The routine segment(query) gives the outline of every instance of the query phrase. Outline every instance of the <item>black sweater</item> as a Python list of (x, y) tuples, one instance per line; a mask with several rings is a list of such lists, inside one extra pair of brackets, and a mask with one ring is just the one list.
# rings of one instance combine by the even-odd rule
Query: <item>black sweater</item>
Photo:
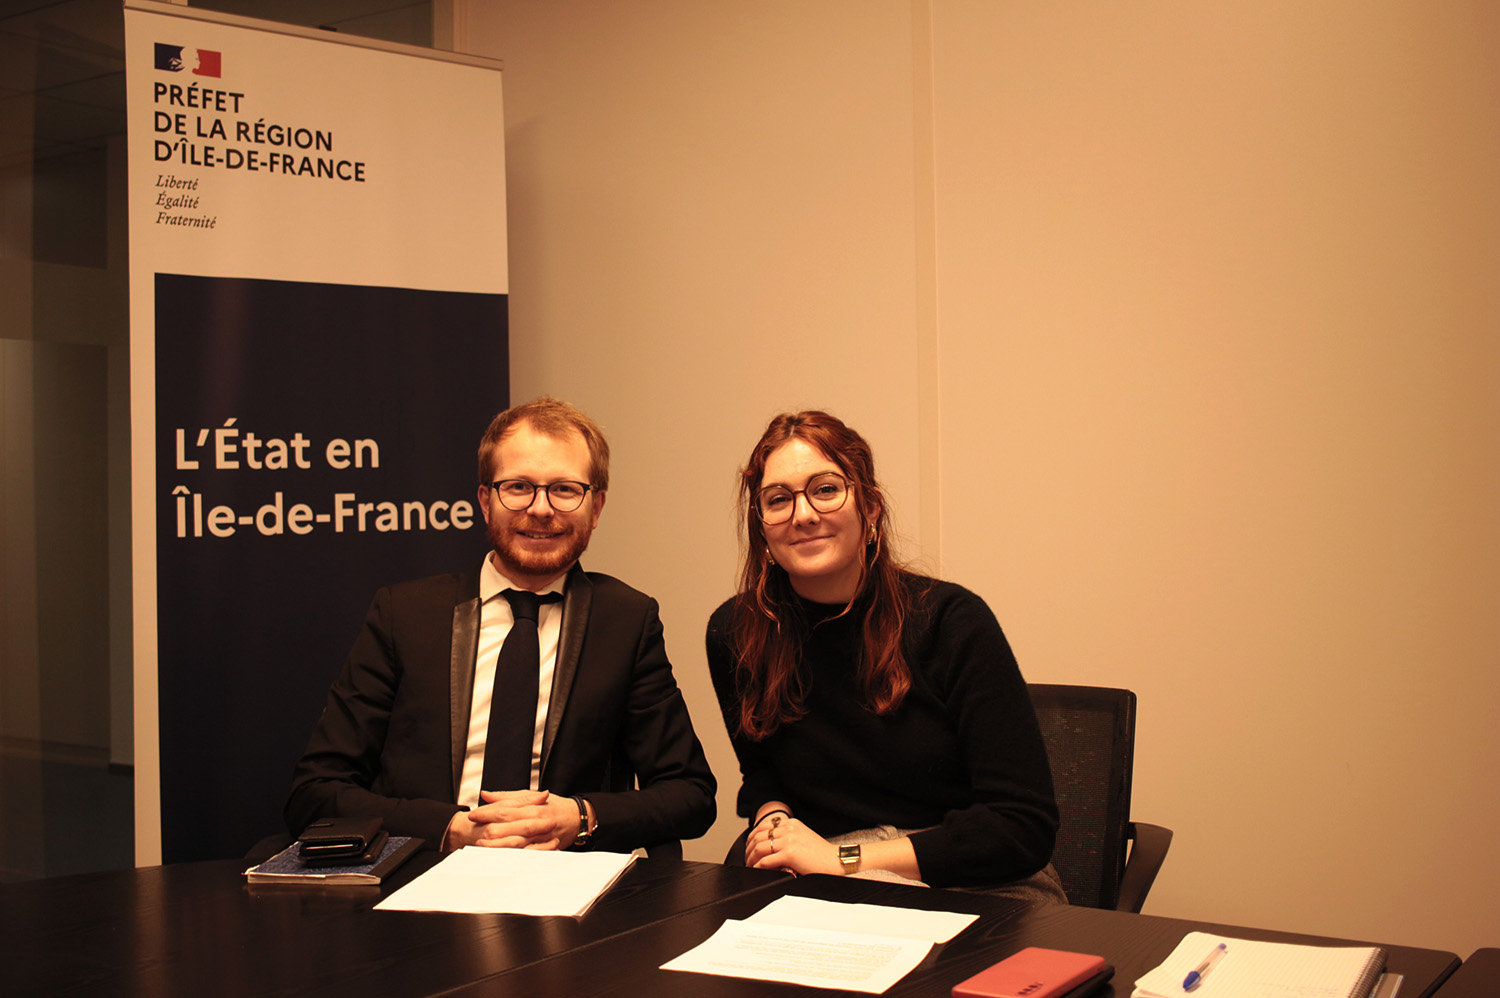
[(923, 881), (936, 886), (985, 886), (1022, 879), (1050, 861), (1058, 821), (1047, 757), (1025, 683), (997, 620), (980, 597), (954, 584), (908, 575), (905, 581), (914, 594), (914, 610), (903, 632), (903, 645), (912, 673), (912, 688), (897, 710), (882, 717), (866, 706), (855, 681), (859, 630), (866, 603), (859, 600), (848, 615), (836, 616), (842, 608), (803, 601), (789, 615), (803, 642), (802, 670), (807, 714), (757, 743), (738, 732), (739, 706), (729, 628), (737, 599), (726, 600), (710, 618), (706, 640), (710, 671), (743, 776), (737, 810), (747, 818), (768, 800), (783, 800), (813, 829), (826, 837), (881, 824), (920, 831), (911, 836)]

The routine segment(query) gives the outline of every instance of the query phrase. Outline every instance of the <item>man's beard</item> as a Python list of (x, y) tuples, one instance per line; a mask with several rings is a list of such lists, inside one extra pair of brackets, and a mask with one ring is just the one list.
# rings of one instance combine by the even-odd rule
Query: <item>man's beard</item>
[(502, 566), (512, 573), (523, 576), (548, 576), (560, 574), (570, 567), (587, 550), (593, 528), (569, 523), (565, 528), (569, 532), (560, 538), (566, 543), (563, 548), (548, 554), (525, 551), (515, 541), (515, 534), (530, 530), (550, 530), (557, 524), (543, 525), (529, 518), (521, 519), (504, 525), (497, 516), (490, 520), (487, 527), (488, 539)]

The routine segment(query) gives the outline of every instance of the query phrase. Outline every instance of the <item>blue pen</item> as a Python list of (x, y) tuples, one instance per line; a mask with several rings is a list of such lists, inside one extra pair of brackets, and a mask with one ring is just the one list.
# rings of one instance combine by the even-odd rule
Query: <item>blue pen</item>
[(1195, 969), (1188, 973), (1183, 982), (1183, 990), (1188, 991), (1194, 990), (1215, 965), (1220, 961), (1227, 951), (1226, 943), (1220, 943), (1214, 949)]

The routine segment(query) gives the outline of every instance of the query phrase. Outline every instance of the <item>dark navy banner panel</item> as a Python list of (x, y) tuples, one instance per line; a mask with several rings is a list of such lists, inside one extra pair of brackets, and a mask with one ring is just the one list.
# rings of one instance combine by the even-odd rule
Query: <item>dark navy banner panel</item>
[(281, 812), (292, 770), (376, 588), (391, 582), (477, 566), (488, 548), (476, 497), (478, 440), (489, 419), (508, 404), (507, 296), (160, 274), (156, 278), (157, 521), (162, 857), (165, 862), (240, 856), (261, 837), (283, 830)]

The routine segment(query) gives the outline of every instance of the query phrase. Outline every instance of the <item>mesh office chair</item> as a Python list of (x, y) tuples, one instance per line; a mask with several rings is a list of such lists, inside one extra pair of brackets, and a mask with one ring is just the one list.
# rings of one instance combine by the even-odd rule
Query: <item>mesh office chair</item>
[(1129, 690), (1080, 686), (1028, 684), (1050, 760), (1060, 820), (1053, 864), (1073, 905), (1139, 912), (1168, 850), (1172, 836), (1170, 828), (1129, 821), (1134, 740), (1135, 694)]

